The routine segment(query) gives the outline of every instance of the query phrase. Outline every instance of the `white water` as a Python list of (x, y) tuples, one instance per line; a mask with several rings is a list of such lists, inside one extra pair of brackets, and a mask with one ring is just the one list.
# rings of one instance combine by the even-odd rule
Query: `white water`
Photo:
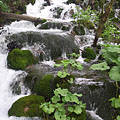
[[(10, 85), (16, 77), (17, 75), (22, 73), (22, 71), (15, 71), (11, 69), (8, 69), (6, 64), (7, 52), (5, 51), (6, 47), (6, 44), (4, 44), (4, 38), (7, 33), (14, 33), (26, 31), (41, 31), (36, 28), (33, 23), (26, 21), (17, 21), (12, 23), (11, 24), (10, 26), (6, 26), (4, 27), (5, 31), (5, 34), (0, 35), (0, 52), (1, 50), (0, 57), (0, 120), (27, 120), (27, 118), (21, 117), (22, 118), (12, 117), (8, 117), (8, 111), (12, 104), (19, 98), (24, 96), (24, 94), (18, 95), (16, 96), (12, 94), (10, 87)], [(63, 3), (67, 1), (68, 0), (51, 0), (51, 6), (43, 7), (42, 5), (44, 4), (44, 0), (36, 0), (36, 1), (34, 5), (30, 4), (27, 6), (27, 10), (26, 11), (27, 15), (33, 16), (35, 17), (46, 18), (53, 19), (57, 21), (69, 21), (73, 18), (70, 18), (70, 16), (69, 12), (72, 8), (75, 12), (75, 5), (73, 4), (67, 5)], [(56, 7), (60, 7), (64, 9), (61, 14), (60, 19), (57, 19), (53, 18), (53, 13), (49, 10), (54, 8)], [(53, 65), (53, 61), (49, 62), (45, 62), (45, 64), (49, 64)], [(48, 32), (54, 32), (52, 31), (58, 32), (55, 30), (48, 30)], [(60, 30), (57, 31), (60, 32)], [(102, 119), (97, 119), (100, 120)], [(66, 16), (65, 14), (66, 12)], [(94, 115), (95, 117), (95, 114)]]

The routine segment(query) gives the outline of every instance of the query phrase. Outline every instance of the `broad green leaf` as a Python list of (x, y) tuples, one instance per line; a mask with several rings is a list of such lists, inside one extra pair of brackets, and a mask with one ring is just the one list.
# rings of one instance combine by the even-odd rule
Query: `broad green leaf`
[(72, 119), (72, 120), (76, 120), (73, 116)]
[(78, 62), (77, 64), (77, 68), (78, 70), (82, 70), (83, 68), (82, 64)]
[(116, 108), (120, 108), (120, 98), (111, 98), (109, 101), (113, 102), (111, 103), (112, 107)]
[(82, 112), (82, 110), (80, 106), (75, 106), (74, 112), (77, 114), (81, 114)]
[(58, 103), (56, 102), (60, 101), (60, 96), (59, 95), (57, 96), (53, 96), (51, 99), (53, 103)]
[(56, 64), (53, 66), (57, 67), (61, 67), (63, 65), (61, 64)]
[(72, 84), (74, 80), (73, 78), (69, 78), (71, 79), (67, 81), (71, 84)]
[(102, 71), (110, 69), (110, 68), (107, 64), (106, 62), (104, 62), (97, 64), (93, 64), (90, 68), (90, 69), (95, 70), (101, 70)]
[(73, 107), (69, 106), (71, 107), (68, 107), (68, 111), (72, 113), (74, 111)]
[(58, 73), (58, 77), (63, 78), (64, 78), (70, 75), (69, 73), (60, 71)]
[(55, 106), (51, 104), (49, 105), (48, 114), (49, 114), (53, 113), (55, 109), (54, 107)]
[(55, 119), (57, 120), (61, 120), (60, 117), (61, 117), (61, 113), (57, 110), (54, 114)]
[(69, 92), (68, 89), (62, 89), (60, 93), (62, 97), (63, 96), (67, 96)]
[(120, 120), (120, 116), (118, 114), (117, 119), (118, 120)]
[(108, 47), (108, 49), (107, 49), (109, 52), (120, 53), (120, 48), (117, 47), (119, 46), (115, 46), (113, 47)]
[(109, 76), (112, 80), (119, 81), (120, 81), (120, 66), (115, 66), (110, 70), (109, 75)]
[(64, 98), (65, 102), (69, 102), (71, 100), (70, 97), (71, 96), (65, 96)]
[(64, 61), (60, 61), (62, 62), (64, 67), (66, 67), (70, 64), (70, 60), (62, 60)]
[(79, 99), (74, 95), (72, 95), (71, 98), (71, 102), (79, 103)]

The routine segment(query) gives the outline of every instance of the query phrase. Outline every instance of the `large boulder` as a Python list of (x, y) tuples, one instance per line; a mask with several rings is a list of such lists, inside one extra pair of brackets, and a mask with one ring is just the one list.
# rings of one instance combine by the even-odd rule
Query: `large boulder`
[(14, 116), (19, 117), (23, 116), (28, 117), (42, 117), (43, 113), (39, 106), (42, 105), (40, 104), (46, 102), (44, 101), (44, 97), (35, 95), (30, 95), (19, 99), (15, 102), (13, 104), (9, 110), (8, 113), (9, 116)]
[(7, 61), (7, 63), (10, 68), (18, 70), (24, 70), (26, 67), (35, 63), (35, 59), (32, 53), (28, 50), (21, 50), (17, 48), (13, 50), (8, 54)]
[(67, 33), (59, 32), (54, 33), (54, 31), (52, 32), (48, 31), (50, 32), (40, 31), (42, 32), (23, 32), (15, 34), (10, 35), (7, 37), (6, 38), (8, 42), (18, 41), (16, 42), (23, 47), (27, 46), (26, 45), (26, 44), (30, 46), (31, 47), (32, 47), (33, 52), (36, 52), (42, 61), (44, 58), (44, 60), (48, 60), (52, 59), (53, 60), (58, 58), (62, 56), (62, 54), (67, 53), (65, 54), (70, 54), (74, 52), (77, 53), (79, 53), (79, 46), (75, 44), (75, 40), (73, 36)]
[(90, 47), (88, 47), (84, 48), (84, 50), (82, 52), (82, 57), (85, 58), (92, 60), (94, 60), (96, 57), (96, 53), (94, 49)]
[(54, 75), (50, 74), (46, 74), (48, 75), (45, 75), (42, 79), (37, 81), (34, 86), (34, 92), (38, 95), (44, 96), (46, 98), (51, 98), (53, 95), (53, 91), (56, 87), (56, 83), (57, 84), (55, 80), (54, 79)]

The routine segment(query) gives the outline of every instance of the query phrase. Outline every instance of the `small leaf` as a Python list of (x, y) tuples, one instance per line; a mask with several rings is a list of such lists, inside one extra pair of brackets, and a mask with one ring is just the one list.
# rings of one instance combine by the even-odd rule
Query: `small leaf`
[(82, 94), (73, 93), (75, 94), (72, 94), (78, 97), (82, 97)]
[(57, 67), (61, 67), (63, 65), (61, 64), (56, 64), (53, 66)]
[(120, 116), (118, 114), (117, 119), (118, 120), (120, 120)]
[(80, 106), (75, 106), (74, 112), (77, 114), (81, 114), (82, 112), (82, 110)]
[(93, 64), (90, 68), (90, 69), (95, 70), (101, 70), (102, 71), (110, 69), (110, 68), (107, 64), (106, 62), (104, 62), (97, 64)]
[(74, 111), (73, 107), (68, 107), (68, 111), (72, 113)]
[(60, 96), (59, 95), (57, 96), (53, 96), (51, 99), (53, 103), (58, 103), (56, 102), (60, 101)]

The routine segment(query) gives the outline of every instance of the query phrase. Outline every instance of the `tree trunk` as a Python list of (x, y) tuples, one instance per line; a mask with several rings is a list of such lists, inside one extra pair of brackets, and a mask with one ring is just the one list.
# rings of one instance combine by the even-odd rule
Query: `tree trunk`
[[(43, 18), (31, 17), (32, 16), (22, 15), (12, 13), (2, 12), (1, 11), (0, 16), (8, 19), (22, 20), (30, 21), (33, 22), (38, 23), (42, 21), (43, 20), (45, 20)], [(49, 20), (51, 19), (46, 19)]]
[(111, 12), (112, 7), (114, 4), (116, 0), (112, 0), (106, 5), (105, 10), (106, 11), (102, 10), (99, 22), (98, 29), (97, 27), (95, 38), (92, 46), (95, 47), (96, 47), (98, 40), (102, 33), (104, 26), (104, 25), (109, 17), (109, 16)]

